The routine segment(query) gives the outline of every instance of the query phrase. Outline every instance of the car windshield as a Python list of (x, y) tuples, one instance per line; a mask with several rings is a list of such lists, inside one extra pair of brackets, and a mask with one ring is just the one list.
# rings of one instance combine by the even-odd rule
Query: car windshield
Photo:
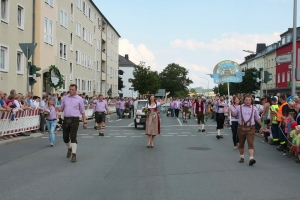
[(147, 102), (148, 101), (138, 101), (137, 110), (142, 110), (143, 106), (144, 108), (145, 106)]

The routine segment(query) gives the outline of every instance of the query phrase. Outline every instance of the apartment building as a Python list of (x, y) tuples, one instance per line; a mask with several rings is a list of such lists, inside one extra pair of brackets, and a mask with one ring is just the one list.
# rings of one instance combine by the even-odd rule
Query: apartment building
[[(7, 91), (8, 80), (10, 87), (22, 92), (26, 91), (27, 76), (26, 61), (24, 55), (19, 46), (19, 43), (38, 43), (31, 60), (34, 65), (41, 68), (40, 72), (41, 76), (36, 79), (37, 83), (34, 84), (33, 89), (34, 94), (39, 95), (43, 92), (60, 92), (68, 90), (68, 85), (73, 83), (77, 84), (79, 93), (85, 93), (90, 96), (94, 94), (100, 94), (114, 96), (118, 96), (118, 64), (119, 34), (101, 12), (92, 0), (39, 0), (32, 1), (10, 0), (1, 0), (0, 8), (1, 12), (0, 36), (0, 45), (1, 49), (0, 56), (0, 89)], [(51, 65), (55, 65), (58, 68), (65, 79), (65, 84), (57, 91), (55, 91), (47, 85), (46, 79)]]
[(10, 89), (16, 89), (18, 92), (25, 93), (27, 89), (25, 84), (27, 80), (27, 60), (18, 43), (33, 43), (33, 1), (15, 0), (1, 0), (0, 7), (0, 16), (1, 20), (0, 25), (0, 90), (8, 93)]

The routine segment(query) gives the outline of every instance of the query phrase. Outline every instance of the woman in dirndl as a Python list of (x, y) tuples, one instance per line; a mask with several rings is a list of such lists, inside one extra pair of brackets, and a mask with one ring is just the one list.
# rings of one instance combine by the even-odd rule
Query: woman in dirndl
[(167, 97), (169, 94), (169, 92), (167, 92), (164, 100), (160, 102), (156, 102), (155, 100), (155, 96), (150, 94), (148, 103), (146, 104), (146, 108), (148, 108), (149, 112), (147, 117), (146, 118), (146, 134), (148, 138), (147, 148), (154, 148), (154, 140), (157, 135), (160, 134), (160, 118), (158, 114), (158, 107), (161, 105), (165, 104), (167, 101)]

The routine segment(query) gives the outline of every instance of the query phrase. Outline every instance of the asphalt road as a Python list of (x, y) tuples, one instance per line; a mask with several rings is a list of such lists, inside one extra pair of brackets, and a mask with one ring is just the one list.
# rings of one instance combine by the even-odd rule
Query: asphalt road
[(227, 128), (224, 131), (224, 139), (216, 140), (215, 122), (207, 121), (206, 132), (202, 133), (197, 132), (196, 120), (192, 119), (182, 125), (176, 118), (167, 117), (162, 114), (161, 135), (156, 138), (154, 149), (146, 149), (147, 140), (143, 130), (133, 128), (132, 119), (117, 120), (115, 115), (110, 118), (112, 122), (108, 122), (104, 137), (99, 137), (93, 127), (93, 121), (89, 122), (87, 131), (80, 129), (78, 137), (77, 163), (72, 163), (66, 157), (67, 149), (62, 140), (61, 131), (57, 136), (57, 141), (54, 147), (49, 147), (49, 141), (47, 135), (11, 144), (0, 146), (0, 200), (11, 199), (34, 200), (47, 199), (80, 200), (84, 199), (125, 200), (197, 200), (232, 200), (261, 199), (265, 200), (294, 199), (300, 199), (298, 193), (300, 173), (299, 173), (300, 165), (276, 151), (276, 147), (261, 142), (261, 138), (256, 137), (255, 146), (257, 163), (252, 167), (248, 165), (249, 157), (245, 154), (245, 164), (238, 163), (239, 157), (238, 151), (233, 149), (231, 137), (231, 130)]

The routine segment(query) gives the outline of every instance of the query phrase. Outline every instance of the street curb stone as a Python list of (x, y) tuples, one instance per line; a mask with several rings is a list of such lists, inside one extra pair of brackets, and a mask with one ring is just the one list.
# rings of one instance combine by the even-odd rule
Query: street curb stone
[(14, 143), (29, 140), (27, 139), (31, 139), (43, 136), (45, 135), (41, 133), (31, 133), (30, 136), (20, 136), (16, 138), (12, 138), (7, 140), (1, 140), (0, 142), (0, 146), (1, 146)]

